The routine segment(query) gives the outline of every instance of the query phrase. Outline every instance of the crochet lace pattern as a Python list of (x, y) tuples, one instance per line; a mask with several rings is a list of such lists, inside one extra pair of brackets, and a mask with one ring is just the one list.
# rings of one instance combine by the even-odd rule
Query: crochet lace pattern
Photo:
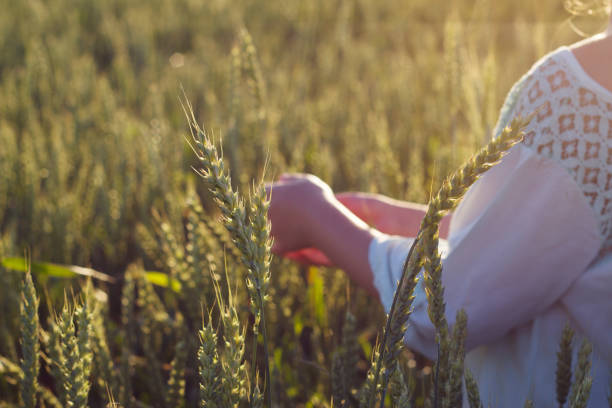
[(581, 189), (591, 206), (598, 221), (601, 233), (604, 240), (598, 258), (612, 251), (612, 94), (589, 77), (581, 68), (567, 47), (563, 47), (539, 61), (519, 82), (512, 90), (502, 112), (500, 122), (507, 123), (507, 117), (519, 115), (525, 116), (533, 112), (538, 112), (527, 128), (523, 143), (538, 154), (556, 161), (567, 170)]

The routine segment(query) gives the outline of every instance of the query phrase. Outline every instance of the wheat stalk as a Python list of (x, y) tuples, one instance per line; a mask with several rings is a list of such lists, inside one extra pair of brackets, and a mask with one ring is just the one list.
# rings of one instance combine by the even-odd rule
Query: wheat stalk
[(452, 408), (461, 406), (463, 399), (463, 385), (464, 369), (465, 347), (465, 342), (467, 333), (467, 315), (463, 309), (457, 312), (455, 324), (453, 330), (449, 361), (449, 369), (450, 373), (446, 393), (448, 396), (448, 402), (447, 407)]
[(470, 408), (482, 408), (483, 406), (481, 401), (477, 383), (473, 375), (470, 370), (466, 368), (464, 373), (466, 391)]
[(383, 364), (380, 358), (380, 351), (381, 345), (377, 342), (372, 353), (371, 366), (367, 374), (366, 379), (363, 384), (359, 393), (359, 408), (370, 408), (376, 401), (376, 399), (379, 394), (381, 387), (379, 379), (377, 375), (380, 371), (379, 364)]
[(558, 352), (557, 353), (556, 386), (557, 401), (559, 405), (559, 408), (563, 408), (567, 399), (570, 390), (572, 373), (572, 351), (574, 332), (570, 325), (566, 324), (563, 330)]
[(347, 398), (346, 378), (345, 367), (342, 360), (341, 350), (337, 350), (332, 354), (331, 377), (331, 389), (332, 393), (333, 407), (344, 407), (348, 403)]
[(264, 404), (264, 397), (258, 385), (259, 381), (258, 379), (259, 375), (260, 374), (256, 373), (254, 385), (250, 402), (250, 408), (263, 408)]
[(347, 309), (345, 316), (342, 332), (342, 338), (341, 347), (333, 353), (332, 360), (332, 376), (331, 380), (332, 386), (332, 393), (335, 406), (350, 406), (351, 403), (352, 391), (356, 378), (356, 371), (359, 355), (359, 346), (357, 342), (356, 323), (355, 316)]
[(38, 337), (39, 327), (38, 310), (39, 300), (37, 296), (28, 265), (28, 271), (26, 272), (22, 290), (20, 310), (21, 334), (21, 350), (22, 354), (21, 365), (22, 376), (20, 380), (19, 387), (20, 396), (24, 407), (31, 408), (35, 408), (37, 399), (36, 397), (39, 387), (38, 383), (39, 363), (39, 346)]
[[(437, 331), (437, 337), (443, 357), (443, 371), (437, 370), (436, 379), (442, 374), (442, 380), (446, 381), (446, 366), (448, 343), (448, 326), (444, 313), (443, 287), (441, 281), (442, 268), (440, 255), (437, 247), (439, 223), (446, 213), (453, 210), (472, 184), (486, 171), (501, 160), (506, 151), (522, 139), (523, 131), (534, 115), (530, 115), (527, 119), (516, 118), (501, 133), (450, 177), (442, 186), (438, 193), (430, 202), (416, 238), (404, 263), (402, 275), (398, 284), (387, 320), (381, 346), (380, 361), (374, 375), (377, 380), (384, 365), (385, 371), (382, 386), (383, 398), (390, 375), (395, 368), (394, 362), (401, 348), (403, 335), (410, 312), (417, 275), (421, 267), (425, 265), (424, 280), (428, 302), (428, 313)], [(436, 399), (439, 393), (434, 389)], [(439, 384), (442, 388), (446, 384)]]
[(574, 382), (571, 388), (571, 392), (569, 400), (571, 408), (585, 407), (589, 396), (592, 383), (592, 379), (590, 376), (591, 368), (592, 364), (591, 363), (592, 345), (585, 339), (584, 339), (579, 350), (577, 360), (577, 365), (575, 369)]
[(184, 406), (185, 386), (185, 374), (184, 374), (187, 356), (187, 349), (185, 341), (181, 341), (176, 342), (175, 351), (175, 356), (171, 363), (170, 376), (169, 374), (168, 384), (167, 401), (166, 406), (180, 408)]
[(196, 122), (190, 105), (187, 101), (183, 104), (193, 138), (189, 143), (201, 164), (200, 168), (194, 170), (210, 185), (210, 190), (223, 215), (224, 223), (234, 242), (242, 254), (242, 260), (247, 268), (247, 287), (251, 300), (251, 310), (255, 318), (254, 330), (256, 335), (261, 332), (264, 344), (265, 362), (265, 383), (268, 388), (268, 405), (271, 406), (272, 388), (272, 382), (270, 376), (268, 342), (265, 319), (265, 305), (267, 298), (266, 294), (270, 277), (270, 254), (271, 246), (270, 229), (267, 219), (267, 210), (269, 205), (264, 188), (261, 183), (254, 189), (251, 199), (245, 203), (233, 189), (229, 174), (225, 169), (224, 163), (214, 144)]
[(120, 405), (129, 408), (133, 406), (132, 395), (132, 384), (130, 359), (133, 347), (135, 347), (136, 337), (136, 324), (134, 315), (136, 302), (135, 293), (136, 284), (134, 274), (132, 269), (128, 269), (125, 274), (124, 279), (124, 285), (122, 289), (121, 306), (121, 319), (123, 335), (123, 343), (121, 353), (121, 361), (120, 370), (121, 376)]

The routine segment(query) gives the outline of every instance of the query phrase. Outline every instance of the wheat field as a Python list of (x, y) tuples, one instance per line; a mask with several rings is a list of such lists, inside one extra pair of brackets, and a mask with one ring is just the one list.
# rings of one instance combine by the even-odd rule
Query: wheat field
[[(493, 163), (518, 139), (525, 122), (516, 121), (501, 140), (490, 141), (506, 91), (538, 58), (559, 46), (580, 40), (579, 31), (594, 33), (605, 23), (601, 16), (572, 17), (561, 1), (332, 0), (328, 1), (184, 0), (1, 0), (0, 23), (0, 407), (384, 407), (457, 407), (462, 397), (464, 380), (471, 407), (481, 407), (477, 384), (463, 366), (466, 315), (450, 331), (445, 321), (440, 259), (436, 243), (439, 218), (459, 197), (449, 197), (448, 183), (464, 192), (482, 171), (470, 157), (485, 152)], [(336, 269), (302, 266), (271, 255), (264, 182), (288, 171), (316, 173), (336, 191), (369, 191), (430, 205), (390, 315)], [(424, 265), (442, 350), (435, 363), (401, 346), (401, 331), (409, 312), (415, 273)], [(556, 383), (559, 406), (585, 407), (589, 386), (589, 343), (581, 344), (576, 372), (571, 371), (572, 332), (568, 327), (560, 341)]]

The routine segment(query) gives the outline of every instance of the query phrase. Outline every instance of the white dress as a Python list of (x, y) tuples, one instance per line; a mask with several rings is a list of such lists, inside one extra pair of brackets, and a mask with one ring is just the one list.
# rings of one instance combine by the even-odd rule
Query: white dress
[[(561, 47), (543, 58), (515, 85), (504, 106), (496, 134), (513, 116), (541, 110), (528, 126), (524, 142), (512, 148), (508, 155), (472, 186), (452, 217), (448, 241), (441, 241), (447, 318), (452, 326), (458, 308), (464, 308), (469, 316), (466, 363), (477, 379), (484, 406), (521, 408), (528, 397), (539, 407), (556, 407), (555, 390), (556, 353), (564, 323), (571, 322), (578, 334), (587, 336), (593, 344), (593, 384), (588, 407), (607, 407), (612, 356), (612, 93), (587, 75), (568, 47)], [(384, 309), (389, 311), (397, 282), (412, 239), (382, 234), (373, 240), (369, 248), (369, 261)], [(428, 317), (426, 296), (419, 282), (405, 339), (406, 345), (430, 358), (435, 359), (434, 328)]]

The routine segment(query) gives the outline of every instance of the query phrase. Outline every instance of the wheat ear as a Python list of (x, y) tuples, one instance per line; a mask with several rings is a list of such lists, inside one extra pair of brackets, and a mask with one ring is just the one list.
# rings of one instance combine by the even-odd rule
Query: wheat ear
[(466, 391), (470, 408), (482, 408), (483, 406), (481, 401), (477, 383), (473, 375), (470, 370), (466, 368), (464, 377), (465, 379), (465, 383)]
[(87, 378), (89, 374), (87, 362), (81, 358), (80, 350), (83, 346), (79, 340), (74, 323), (75, 312), (71, 308), (66, 298), (62, 314), (59, 319), (58, 324), (60, 335), (60, 345), (64, 359), (64, 366), (60, 368), (64, 377), (63, 384), (65, 388), (66, 396), (66, 405), (77, 408), (85, 408), (87, 404), (89, 389), (89, 383)]
[(175, 350), (175, 356), (171, 363), (171, 368), (168, 381), (167, 406), (178, 408), (184, 407), (185, 403), (184, 399), (185, 395), (185, 371), (187, 355), (187, 346), (185, 342), (181, 340), (176, 343)]
[(203, 327), (199, 334), (201, 344), (198, 353), (200, 384), (200, 408), (218, 408), (222, 406), (218, 403), (221, 390), (221, 381), (220, 376), (222, 368), (217, 349), (217, 335), (213, 327), (209, 324)]
[(265, 319), (265, 304), (267, 300), (267, 290), (270, 277), (270, 266), (271, 248), (270, 227), (267, 221), (267, 210), (269, 205), (264, 188), (261, 183), (254, 189), (251, 199), (245, 203), (233, 189), (230, 177), (224, 166), (224, 162), (216, 147), (196, 122), (190, 104), (185, 102), (185, 113), (188, 119), (192, 137), (189, 143), (196, 155), (200, 163), (200, 168), (195, 170), (203, 179), (209, 183), (210, 190), (223, 215), (224, 223), (234, 242), (242, 254), (242, 260), (247, 268), (247, 288), (251, 301), (251, 310), (255, 317), (254, 331), (257, 338), (257, 332), (261, 332), (264, 344), (265, 382), (268, 388), (268, 406), (272, 406), (271, 399), (273, 393), (270, 375), (268, 342)]

